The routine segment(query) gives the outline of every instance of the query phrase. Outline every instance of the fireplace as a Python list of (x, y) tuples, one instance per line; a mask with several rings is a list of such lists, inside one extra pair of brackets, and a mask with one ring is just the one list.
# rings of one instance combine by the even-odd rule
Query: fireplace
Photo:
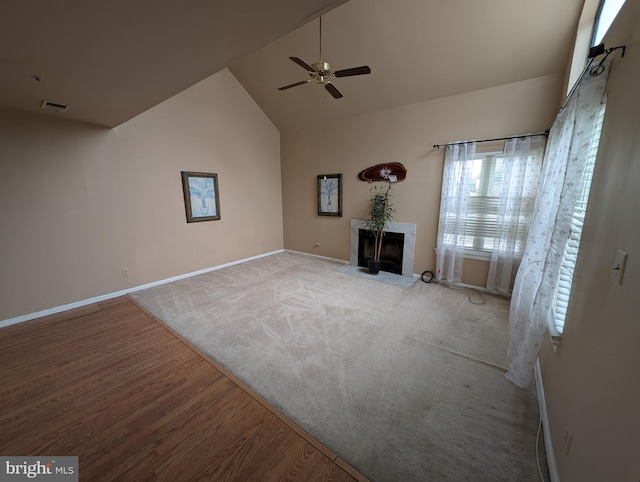
[[(380, 256), (381, 266), (380, 270), (402, 275), (402, 267), (404, 243), (404, 233), (385, 232), (382, 243), (382, 247)], [(368, 260), (374, 258), (374, 252), (375, 238), (370, 231), (359, 229), (358, 256), (358, 266), (367, 267)]]
[[(387, 271), (409, 277), (413, 277), (413, 268), (415, 241), (416, 224), (390, 222), (387, 226), (384, 238), (382, 261), (386, 258), (389, 260), (393, 259), (392, 264), (397, 265), (392, 270), (384, 265), (380, 268), (384, 271)], [(366, 257), (373, 257), (373, 239), (363, 241), (363, 248), (361, 248), (361, 232), (364, 237), (370, 237), (369, 233), (365, 228), (365, 221), (352, 218), (351, 223), (350, 252), (350, 265), (366, 267)], [(363, 254), (362, 249), (369, 250), (370, 254)], [(371, 243), (370, 247), (366, 248), (367, 243)], [(362, 260), (359, 258), (364, 258), (364, 265)]]

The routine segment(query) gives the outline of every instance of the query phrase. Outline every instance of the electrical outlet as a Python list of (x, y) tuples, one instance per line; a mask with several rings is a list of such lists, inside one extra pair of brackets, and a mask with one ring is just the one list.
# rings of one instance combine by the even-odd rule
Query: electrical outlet
[(122, 276), (123, 277), (129, 277), (129, 273), (128, 269), (123, 269), (121, 270)]
[(612, 282), (622, 286), (623, 279), (627, 258), (627, 253), (619, 249), (618, 248), (615, 258), (614, 264), (612, 270)]

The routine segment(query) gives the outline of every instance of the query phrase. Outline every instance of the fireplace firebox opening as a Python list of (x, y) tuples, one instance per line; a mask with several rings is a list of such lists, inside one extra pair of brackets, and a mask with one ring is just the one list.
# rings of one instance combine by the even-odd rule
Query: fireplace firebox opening
[[(381, 254), (380, 258), (382, 271), (398, 274), (402, 275), (404, 243), (404, 233), (388, 232), (384, 233)], [(358, 266), (367, 267), (367, 260), (374, 258), (374, 236), (370, 231), (363, 229), (359, 229), (358, 244)]]

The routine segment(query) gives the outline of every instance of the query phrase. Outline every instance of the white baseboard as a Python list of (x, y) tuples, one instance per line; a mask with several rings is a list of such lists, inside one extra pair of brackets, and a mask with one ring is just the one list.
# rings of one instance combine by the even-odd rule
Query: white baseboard
[(268, 256), (284, 252), (284, 249), (274, 251), (208, 268), (161, 280), (115, 292), (102, 295), (36, 312), (18, 316), (0, 321), (0, 328), (65, 311), (114, 298), (138, 291), (169, 283), (175, 281), (203, 274)]
[(551, 482), (559, 482), (560, 480), (552, 444), (547, 410), (543, 384), (539, 362), (537, 359), (534, 371), (535, 375), (536, 387), (540, 416), (542, 422), (545, 446), (545, 449)]
[(349, 262), (344, 260), (325, 256), (318, 255), (310, 253), (303, 252), (292, 250), (286, 249), (283, 251), (297, 254), (316, 258), (328, 260), (341, 263), (344, 264), (349, 264)]

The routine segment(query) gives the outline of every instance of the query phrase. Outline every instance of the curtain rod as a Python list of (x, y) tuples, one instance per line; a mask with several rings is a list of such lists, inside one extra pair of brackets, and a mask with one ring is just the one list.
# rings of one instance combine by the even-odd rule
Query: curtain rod
[(530, 137), (535, 136), (548, 136), (549, 130), (544, 131), (546, 132), (536, 134), (532, 134), (512, 136), (481, 140), (469, 141), (452, 142), (443, 144), (434, 144), (433, 148), (439, 149), (443, 146), (448, 146), (465, 144), (469, 142), (474, 142), (478, 143), (496, 141), (514, 139)]
[[(591, 48), (588, 56), (589, 61), (581, 73), (568, 94), (560, 109), (561, 112), (566, 106), (583, 78), (588, 71), (590, 76), (599, 76), (604, 70), (603, 64), (611, 53), (616, 50), (622, 49), (621, 58), (625, 56), (626, 46), (619, 46), (611, 48), (605, 50), (604, 44), (600, 44)], [(596, 67), (591, 67), (596, 57), (605, 53), (605, 55), (601, 60)]]

